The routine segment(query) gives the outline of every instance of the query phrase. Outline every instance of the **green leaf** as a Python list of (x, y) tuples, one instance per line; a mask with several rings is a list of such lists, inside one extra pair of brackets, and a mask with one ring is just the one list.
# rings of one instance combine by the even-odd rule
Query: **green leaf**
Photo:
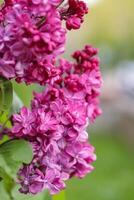
[[(12, 175), (11, 170), (10, 168), (1, 154), (0, 155), (0, 177), (3, 179), (7, 177), (4, 175), (8, 174), (6, 175), (10, 176), (10, 173)], [(12, 177), (12, 176), (11, 176), (11, 177)]]
[(7, 174), (14, 179), (16, 178), (16, 174), (20, 167), (21, 167), (22, 163), (26, 163), (26, 164), (30, 163), (33, 157), (33, 155), (32, 148), (30, 144), (24, 140), (20, 140), (14, 139), (16, 140), (11, 140), (6, 142), (1, 145), (0, 146), (0, 167), (4, 169)]
[(2, 180), (0, 183), (0, 200), (11, 200), (11, 199), (4, 186), (4, 184)]
[(65, 191), (64, 190), (62, 191), (58, 194), (53, 196), (52, 199), (55, 200), (65, 200)]
[(4, 187), (6, 191), (9, 195), (10, 197), (11, 195), (11, 191), (14, 186), (15, 183), (11, 177), (5, 172), (3, 168), (0, 167), (0, 176), (3, 183)]
[(19, 187), (17, 184), (13, 189), (12, 192), (12, 196), (14, 199), (15, 200), (48, 200), (47, 195), (47, 191), (44, 191), (36, 195), (27, 194), (23, 194), (18, 191)]
[(11, 81), (8, 80), (2, 77), (0, 77), (0, 111), (2, 112), (10, 109), (12, 104), (13, 94), (13, 89)]
[(14, 180), (16, 179), (17, 173), (23, 162), (27, 164), (30, 163), (33, 157), (32, 150), (32, 148), (30, 144), (24, 140), (20, 140), (14, 139), (16, 140), (10, 140), (0, 145), (0, 176), (4, 185), (5, 190), (10, 198), (11, 200), (12, 198), (12, 196), (11, 191), (15, 184)]
[(26, 141), (22, 139), (13, 139), (15, 140), (10, 140), (4, 143), (0, 146), (0, 154), (2, 154), (6, 159), (10, 157), (12, 159), (15, 161), (25, 163), (27, 164), (30, 163), (33, 157), (33, 154), (31, 145)]

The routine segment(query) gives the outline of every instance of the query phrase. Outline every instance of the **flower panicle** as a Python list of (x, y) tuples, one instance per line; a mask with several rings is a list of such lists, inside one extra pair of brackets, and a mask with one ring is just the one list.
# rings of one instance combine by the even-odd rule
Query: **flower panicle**
[(81, 51), (76, 51), (73, 56), (76, 62), (70, 62), (64, 59), (60, 59), (58, 67), (60, 71), (60, 79), (53, 81), (53, 84), (48, 84), (47, 89), (39, 93), (34, 93), (34, 97), (31, 104), (31, 109), (24, 107), (21, 110), (19, 114), (14, 114), (12, 119), (13, 127), (10, 133), (11, 137), (22, 138), (27, 140), (32, 144), (34, 155), (33, 161), (28, 165), (23, 165), (19, 172), (20, 181), (21, 187), (20, 191), (24, 193), (31, 193), (35, 194), (45, 189), (48, 189), (52, 195), (57, 193), (61, 190), (65, 188), (65, 181), (75, 176), (81, 178), (94, 169), (92, 162), (96, 160), (96, 156), (94, 152), (94, 148), (88, 141), (88, 134), (86, 130), (88, 125), (101, 113), (99, 106), (98, 98), (102, 81), (99, 70), (99, 62), (96, 56), (97, 50), (88, 45)]
[[(92, 163), (96, 160), (95, 149), (88, 141), (87, 127), (102, 113), (99, 107), (100, 88), (102, 84), (102, 80), (99, 65), (100, 63), (97, 55), (98, 50), (90, 45), (86, 45), (84, 49), (76, 51), (72, 54), (73, 61), (71, 62), (63, 58), (57, 59), (57, 57), (63, 53), (65, 49), (66, 35), (68, 30), (79, 29), (84, 20), (84, 16), (89, 12), (87, 6), (83, 1), (77, 0), (69, 0), (65, 3), (61, 0), (5, 0), (0, 10), (0, 75), (8, 79), (15, 79), (18, 83), (23, 82), (27, 84), (37, 83), (46, 87), (41, 93), (34, 93), (30, 108), (22, 107), (19, 113), (13, 114), (11, 119), (13, 127), (7, 132), (10, 138), (26, 139), (32, 145), (33, 151), (33, 161), (29, 164), (23, 164), (21, 168), (18, 172), (18, 176), (20, 185), (20, 192), (27, 194), (28, 193), (36, 194), (47, 188), (52, 195), (57, 193), (66, 187), (65, 181), (75, 176), (81, 178), (94, 169)], [(65, 27), (63, 25), (64, 21)]]
[[(0, 10), (0, 53), (0, 75), (8, 79), (15, 79), (18, 83), (23, 82), (27, 84), (37, 83), (41, 85), (45, 85), (51, 79), (58, 76), (59, 72), (54, 66), (54, 62), (55, 58), (64, 52), (67, 30), (76, 29), (80, 28), (84, 16), (87, 12), (87, 8), (85, 3), (81, 1), (77, 0), (69, 0), (65, 6), (62, 6), (63, 2), (60, 0), (5, 0)], [(62, 21), (66, 21), (66, 28), (63, 28)]]

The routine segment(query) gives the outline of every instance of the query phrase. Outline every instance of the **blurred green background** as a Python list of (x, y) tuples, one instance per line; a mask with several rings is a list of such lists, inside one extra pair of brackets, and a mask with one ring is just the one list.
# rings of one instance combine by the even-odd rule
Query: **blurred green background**
[[(66, 196), (67, 200), (107, 200), (134, 200), (134, 151), (133, 146), (134, 142), (131, 137), (127, 140), (128, 131), (134, 132), (134, 122), (132, 117), (132, 122), (131, 131), (129, 125), (125, 132), (122, 127), (123, 123), (121, 119), (117, 127), (110, 127), (106, 130), (102, 128), (107, 124), (107, 120), (102, 122), (103, 123), (100, 129), (98, 123), (94, 126), (95, 128), (89, 131), (90, 141), (96, 148), (96, 153), (98, 158), (94, 165), (96, 169), (83, 180), (74, 179), (70, 180), (67, 184)], [(116, 69), (119, 63), (126, 60), (134, 60), (134, 0), (101, 0), (91, 5), (90, 12), (86, 17), (85, 22), (78, 32), (74, 31), (69, 33), (66, 47), (68, 52), (64, 56), (67, 57), (76, 49), (81, 48), (87, 43), (91, 43), (100, 49), (101, 67), (103, 73), (111, 69)], [(24, 103), (25, 105), (29, 105), (32, 94), (32, 90), (41, 90), (36, 86), (30, 86), (26, 87), (23, 83), (19, 88), (15, 82), (14, 84), (14, 88), (17, 93)], [(90, 6), (91, 1), (89, 0), (88, 2)], [(108, 90), (108, 95), (110, 94), (110, 90)], [(129, 142), (129, 141), (131, 141), (132, 147)], [(105, 116), (105, 111), (103, 115)]]

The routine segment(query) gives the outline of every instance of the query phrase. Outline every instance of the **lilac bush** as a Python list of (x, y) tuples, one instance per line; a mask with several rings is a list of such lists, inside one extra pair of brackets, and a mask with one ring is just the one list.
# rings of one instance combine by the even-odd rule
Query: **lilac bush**
[(57, 193), (65, 188), (65, 181), (73, 177), (83, 178), (85, 175), (93, 170), (92, 162), (96, 161), (95, 149), (88, 141), (87, 127), (102, 113), (99, 107), (99, 101), (100, 89), (102, 82), (99, 65), (98, 50), (90, 45), (86, 45), (82, 50), (75, 51), (72, 55), (73, 61), (71, 62), (62, 58), (58, 59), (57, 57), (64, 52), (67, 30), (79, 29), (84, 19), (84, 15), (89, 11), (86, 5), (83, 1), (75, 0), (69, 0), (66, 2), (59, 0), (6, 0), (1, 7), (0, 16), (0, 75), (8, 79), (15, 79), (18, 83), (23, 82), (27, 84), (36, 83), (45, 86), (43, 91), (39, 93), (34, 92), (34, 96), (32, 100), (30, 108), (22, 107), (19, 113), (12, 115), (12, 127), (8, 133), (11, 139), (24, 139), (32, 145), (33, 151), (33, 161), (29, 164), (23, 164), (18, 173), (18, 181), (20, 185), (20, 192), (27, 194), (28, 193), (36, 194), (47, 188), (52, 195)]

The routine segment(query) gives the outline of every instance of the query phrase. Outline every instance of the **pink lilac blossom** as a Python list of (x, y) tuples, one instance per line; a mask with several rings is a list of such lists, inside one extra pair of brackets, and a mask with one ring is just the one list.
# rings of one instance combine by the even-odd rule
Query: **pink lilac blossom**
[(92, 162), (96, 160), (96, 156), (94, 152), (94, 148), (88, 141), (88, 134), (86, 130), (88, 126), (101, 112), (99, 106), (99, 102), (98, 98), (100, 94), (100, 88), (102, 83), (99, 65), (99, 59), (96, 57), (98, 50), (88, 45), (82, 51), (77, 51), (72, 55), (76, 62), (70, 62), (64, 59), (60, 59), (58, 67), (60, 74), (59, 79), (53, 81), (53, 84), (48, 84), (46, 89), (40, 93), (34, 93), (34, 97), (31, 104), (31, 109), (24, 107), (21, 110), (19, 114), (14, 114), (12, 118), (13, 127), (10, 134), (11, 138), (23, 138), (29, 141), (33, 148), (34, 156), (32, 162), (28, 165), (23, 165), (18, 173), (21, 186), (20, 191), (23, 193), (30, 193), (35, 194), (45, 189), (48, 189), (52, 195), (57, 193), (65, 188), (65, 181), (75, 176), (82, 179), (85, 175), (93, 170)]
[[(65, 59), (60, 59), (57, 65), (57, 56), (64, 52), (65, 41), (66, 37), (66, 30), (79, 29), (84, 19), (84, 15), (89, 11), (86, 5), (83, 1), (75, 0), (69, 0), (64, 5), (64, 1), (60, 0), (5, 0), (0, 10), (0, 75), (10, 79), (14, 78), (18, 83), (23, 81), (27, 84), (36, 83), (46, 86), (44, 91), (40, 93), (34, 93), (34, 97), (31, 103), (31, 108), (22, 107), (20, 113), (12, 115), (12, 122), (13, 126), (11, 130), (8, 134), (11, 138), (22, 138), (30, 142), (32, 146), (34, 155), (31, 163), (27, 165), (23, 165), (18, 174), (21, 187), (19, 192), (26, 193), (30, 193), (35, 194), (47, 188), (52, 195), (57, 193), (66, 187), (65, 181), (75, 176), (81, 178), (93, 170), (92, 162), (96, 160), (96, 156), (94, 152), (94, 148), (88, 141), (88, 134), (86, 130), (89, 124), (95, 120), (97, 116), (101, 114), (98, 98), (100, 94), (100, 89), (102, 82), (97, 55), (98, 51), (88, 44), (83, 50), (77, 51), (72, 55), (75, 61), (71, 62)], [(61, 26), (64, 19), (66, 23), (66, 29)]]
[(75, 0), (69, 0), (64, 6), (64, 1), (60, 0), (5, 0), (3, 4), (0, 9), (0, 75), (8, 79), (14, 78), (18, 82), (25, 82), (26, 84), (37, 83), (44, 85), (50, 81), (50, 80), (57, 79), (59, 75), (59, 70), (55, 66), (55, 62), (56, 57), (64, 52), (64, 49), (66, 37), (66, 29), (62, 27), (62, 20), (66, 20), (66, 27), (68, 30), (81, 28), (80, 27), (84, 19), (84, 15), (89, 11), (86, 5), (83, 1)]
[(45, 84), (52, 76), (57, 76), (58, 72), (53, 64), (53, 60), (59, 55), (64, 52), (64, 48), (66, 31), (62, 26), (61, 17), (59, 12), (56, 8), (60, 1), (56, 0), (57, 1), (44, 1), (42, 0), (38, 1), (34, 0), (28, 1), (24, 0), (20, 1), (15, 0), (11, 1), (5, 1), (4, 5), (1, 9), (1, 15), (4, 17), (0, 24), (0, 75), (5, 77), (9, 79), (14, 78), (19, 82), (24, 81), (28, 84), (33, 83)]
[(84, 20), (84, 15), (88, 13), (88, 9), (87, 5), (83, 1), (75, 0), (68, 0), (68, 4), (64, 7), (61, 8), (60, 11), (62, 18), (63, 19), (66, 21), (66, 26), (68, 30), (75, 29), (79, 29)]
[(64, 68), (64, 75), (61, 74), (62, 84), (66, 86), (63, 89), (66, 96), (66, 97), (71, 98), (78, 101), (82, 101), (82, 100), (87, 103), (87, 112), (88, 116), (90, 120), (90, 121), (94, 121), (96, 117), (100, 114), (101, 114), (101, 111), (99, 107), (99, 102), (98, 98), (100, 95), (100, 88), (102, 84), (102, 80), (99, 65), (99, 60), (96, 56), (98, 52), (98, 50), (90, 45), (86, 45), (84, 49), (83, 50), (74, 52), (72, 56), (75, 60), (76, 62), (74, 63), (68, 62), (64, 60), (59, 67), (62, 72), (63, 65), (62, 67), (62, 63), (66, 63), (67, 64), (64, 64), (69, 66), (70, 71), (66, 70), (67, 68), (68, 67)]

